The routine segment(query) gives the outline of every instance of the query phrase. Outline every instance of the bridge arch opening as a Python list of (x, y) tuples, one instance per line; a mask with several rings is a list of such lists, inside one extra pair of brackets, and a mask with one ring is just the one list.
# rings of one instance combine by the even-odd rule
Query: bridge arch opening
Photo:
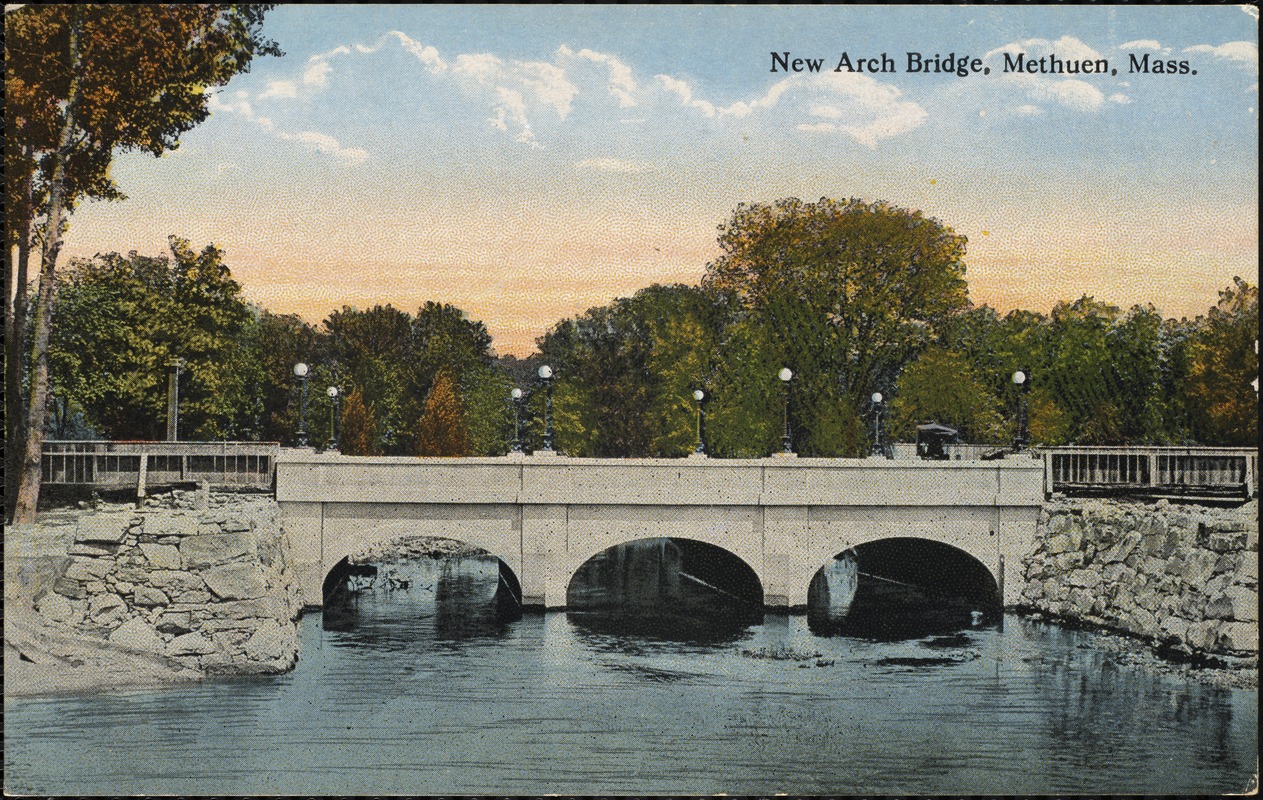
[(862, 544), (838, 554), (815, 573), (808, 587), (808, 623), (813, 632), (823, 635), (837, 634), (884, 640), (907, 639), (995, 624), (1001, 620), (1003, 604), (998, 583), (986, 565), (964, 550), (936, 541), (914, 537), (892, 537)]
[(572, 575), (566, 591), (567, 616), (581, 627), (601, 633), (646, 635), (664, 639), (719, 640), (730, 638), (763, 619), (763, 587), (755, 570), (740, 557), (716, 545), (684, 538), (656, 537), (630, 541), (602, 550), (585, 561)]
[(522, 615), (520, 581), (505, 561), (485, 550), (455, 539), (427, 536), (402, 536), (370, 546), (341, 559), (329, 570), (323, 582), (324, 628), (333, 630), (350, 631), (381, 641), (397, 637), (401, 644), (426, 638), (461, 639), (493, 634)]

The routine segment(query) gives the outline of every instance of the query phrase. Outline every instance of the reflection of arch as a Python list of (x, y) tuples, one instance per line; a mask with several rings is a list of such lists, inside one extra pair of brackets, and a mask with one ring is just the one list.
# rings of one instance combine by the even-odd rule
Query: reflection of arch
[[(349, 574), (372, 574), (376, 572), (375, 561), (370, 560), (365, 565), (350, 565), (350, 557), (362, 553), (372, 547), (401, 543), (409, 539), (424, 538), (457, 543), (474, 549), (473, 555), (495, 558), (499, 563), (500, 577), (516, 603), (521, 604), (522, 592), (520, 579), (506, 558), (473, 541), (455, 536), (409, 531), (407, 523), (397, 521), (363, 531), (357, 536), (334, 539), (327, 543), (325, 563), (329, 565), (322, 576), (322, 597), (327, 598), (334, 585)], [(417, 555), (416, 558), (427, 558), (427, 555)]]
[(860, 573), (880, 576), (887, 579), (924, 587), (936, 593), (960, 596), (987, 606), (984, 610), (997, 609), (1002, 605), (998, 581), (990, 568), (973, 554), (959, 547), (929, 538), (900, 536), (873, 540), (851, 548), (856, 556)]
[[(643, 537), (597, 548), (577, 563), (571, 573), (566, 586), (567, 607), (574, 607), (574, 599), (587, 588), (582, 585), (584, 580), (594, 577), (598, 563), (621, 549), (661, 547), (663, 559), (678, 561), (684, 583), (693, 583), (737, 602), (761, 609), (764, 601), (764, 589), (757, 571), (746, 559), (724, 547), (697, 539), (673, 537)], [(636, 565), (618, 564), (615, 569), (636, 570)]]

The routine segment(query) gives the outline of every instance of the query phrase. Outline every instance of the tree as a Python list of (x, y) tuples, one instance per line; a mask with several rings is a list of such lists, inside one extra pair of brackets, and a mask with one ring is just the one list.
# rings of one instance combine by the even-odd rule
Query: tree
[(339, 422), (340, 432), (340, 446), (342, 454), (360, 456), (377, 455), (381, 453), (378, 438), (378, 430), (374, 416), (364, 401), (362, 392), (357, 388), (350, 392), (343, 403)]
[(50, 387), (61, 400), (83, 413), (88, 423), (113, 439), (159, 439), (167, 427), (166, 393), (168, 365), (178, 356), (184, 363), (181, 391), (181, 431), (187, 438), (226, 439), (247, 428), (254, 409), (250, 364), (242, 355), (244, 338), (253, 318), (218, 248), (211, 244), (196, 253), (187, 241), (174, 236), (169, 239), (170, 257), (106, 254), (87, 261), (76, 261), (58, 277), (58, 303), (62, 316), (49, 344)]
[(456, 381), (451, 371), (445, 368), (438, 371), (426, 400), (425, 409), (417, 428), (417, 456), (468, 456), (468, 439), (464, 424), (464, 411)]
[(741, 204), (719, 231), (720, 258), (708, 265), (702, 285), (735, 298), (735, 303), (765, 322), (776, 356), (795, 372), (793, 422), (807, 454), (854, 454), (861, 445), (855, 412), (874, 388), (892, 383), (902, 366), (930, 341), (936, 326), (967, 306), (964, 257), (967, 240), (936, 220), (883, 202), (840, 201), (824, 198), (813, 204), (790, 198), (767, 204)]
[(1205, 444), (1254, 446), (1258, 444), (1257, 394), (1250, 383), (1258, 376), (1258, 288), (1236, 276), (1232, 285), (1221, 291), (1219, 301), (1200, 322), (1189, 347), (1186, 388), (1195, 434)]
[[(261, 24), (268, 5), (174, 5), (144, 6), (74, 4), (24, 7), (6, 12), (6, 211), (6, 246), (19, 257), (6, 300), (7, 324), (6, 387), (25, 394), (24, 421), (6, 430), (7, 448), (18, 452), (20, 463), (11, 461), (9, 474), (19, 476), (12, 516), (15, 523), (35, 520), (49, 382), (48, 350), (53, 324), (56, 268), (68, 216), (81, 197), (121, 198), (108, 173), (114, 150), (142, 150), (157, 155), (178, 145), (179, 136), (209, 116), (206, 88), (225, 84), (235, 74), (247, 70), (254, 55), (281, 54), (275, 44), (261, 37)], [(25, 282), (29, 252), (38, 243), (40, 271), (31, 330), (29, 386), (24, 386), (20, 373), (27, 352), (25, 316), (29, 301)]]
[(916, 425), (933, 421), (948, 425), (958, 430), (963, 441), (979, 443), (997, 443), (1003, 439), (1003, 423), (996, 399), (962, 356), (954, 352), (932, 346), (905, 369), (899, 379), (897, 391), (890, 405), (890, 430), (893, 435), (906, 441), (916, 438)]

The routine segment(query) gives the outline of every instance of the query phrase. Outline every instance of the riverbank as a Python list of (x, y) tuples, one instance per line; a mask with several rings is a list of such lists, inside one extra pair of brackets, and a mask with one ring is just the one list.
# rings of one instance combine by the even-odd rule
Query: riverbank
[(14, 697), (179, 685), (207, 677), (275, 673), (291, 670), (298, 654), (298, 597), (285, 568), (288, 550), (273, 500), (267, 497), (180, 491), (147, 500), (144, 506), (101, 504), (94, 507), (44, 511), (37, 525), (9, 527), (5, 536), (5, 697)]
[(1103, 499), (1056, 499), (1050, 501), (1041, 513), (1035, 549), (1025, 561), (1021, 612), (1056, 623), (1102, 631), (1131, 662), (1151, 669), (1186, 674), (1206, 683), (1257, 689), (1258, 659), (1258, 500), (1233, 509), (1161, 502), (1154, 504)]

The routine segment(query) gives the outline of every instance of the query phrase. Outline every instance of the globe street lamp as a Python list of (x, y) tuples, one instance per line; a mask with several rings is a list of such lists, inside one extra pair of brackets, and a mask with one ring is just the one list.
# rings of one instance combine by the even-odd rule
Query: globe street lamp
[(693, 390), (693, 397), (697, 404), (697, 439), (694, 454), (698, 456), (706, 456), (705, 437), (705, 415), (704, 402), (706, 399), (706, 395), (704, 391), (700, 389)]
[(553, 370), (549, 365), (545, 364), (538, 369), (538, 377), (544, 382), (546, 390), (545, 399), (545, 430), (543, 441), (542, 451), (550, 453), (553, 449), (553, 432), (551, 410), (552, 406), (553, 388), (552, 380), (553, 376)]
[(872, 452), (873, 455), (884, 455), (884, 451), (881, 442), (881, 427), (880, 423), (881, 415), (881, 405), (883, 401), (883, 395), (879, 392), (874, 392), (871, 396), (871, 400), (874, 417), (874, 428)]
[(510, 392), (514, 408), (514, 435), (511, 444), (511, 452), (517, 453), (521, 453), (523, 449), (520, 433), (521, 417), (521, 410), (523, 393), (520, 388), (514, 387)]
[(181, 371), (186, 362), (180, 357), (173, 357), (168, 363), (169, 374), (168, 379), (168, 412), (167, 441), (178, 441), (179, 397), (179, 382)]
[(306, 413), (309, 366), (303, 362), (297, 362), (293, 368), (293, 373), (299, 380), (301, 384), (300, 416), (299, 427), (297, 434), (297, 443), (300, 448), (306, 448), (308, 444), (308, 433), (306, 429)]
[(1030, 379), (1029, 372), (1019, 368), (1012, 374), (1012, 382), (1018, 388), (1019, 396), (1017, 430), (1013, 446), (1014, 452), (1021, 452), (1029, 443), (1027, 397), (1030, 386)]
[(784, 399), (784, 421), (782, 441), (782, 454), (793, 454), (789, 418), (789, 386), (794, 374), (788, 367), (780, 369), (778, 376), (782, 383)]
[(328, 450), (335, 452), (339, 450), (337, 438), (337, 421), (340, 393), (338, 386), (329, 386), (327, 389), (327, 394), (331, 400), (330, 440)]

